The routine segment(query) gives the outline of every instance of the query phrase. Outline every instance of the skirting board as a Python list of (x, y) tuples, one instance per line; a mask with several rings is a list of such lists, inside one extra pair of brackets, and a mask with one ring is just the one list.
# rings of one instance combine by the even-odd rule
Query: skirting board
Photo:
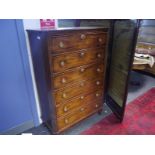
[(22, 124), (20, 124), (20, 125), (10, 129), (8, 131), (1, 133), (0, 134), (1, 135), (16, 135), (21, 133), (29, 129), (34, 127), (34, 124), (32, 120), (27, 122), (26, 122)]

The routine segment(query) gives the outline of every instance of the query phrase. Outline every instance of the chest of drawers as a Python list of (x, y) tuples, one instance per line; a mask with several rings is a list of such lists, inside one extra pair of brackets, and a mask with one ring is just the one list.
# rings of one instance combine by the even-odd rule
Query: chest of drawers
[(84, 119), (97, 112), (101, 111), (104, 101), (104, 85), (106, 66), (106, 49), (108, 34), (108, 29), (104, 28), (75, 28), (71, 29), (60, 29), (56, 30), (46, 31), (29, 30), (28, 32), (35, 76), (39, 98), (41, 110), (41, 116), (43, 120), (48, 126), (52, 131), (55, 134), (59, 133), (69, 128)]

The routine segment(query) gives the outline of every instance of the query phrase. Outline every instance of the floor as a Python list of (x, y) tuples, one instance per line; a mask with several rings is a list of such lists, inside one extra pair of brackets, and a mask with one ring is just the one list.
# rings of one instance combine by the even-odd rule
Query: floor
[[(149, 89), (155, 86), (155, 78), (139, 73), (132, 71), (130, 79), (129, 87), (128, 92), (127, 103), (129, 103), (137, 97), (145, 92)], [(104, 110), (101, 115), (96, 114), (79, 123), (63, 133), (60, 134), (64, 135), (78, 135), (78, 134), (92, 126), (95, 122), (96, 123), (111, 113), (111, 111), (105, 103), (103, 110), (104, 108)], [(29, 134), (38, 135), (49, 135), (51, 134), (47, 127), (43, 124), (39, 126), (40, 127), (30, 129), (24, 132), (24, 134), (31, 133)], [(130, 84), (134, 82), (134, 83), (136, 82), (136, 85)], [(140, 83), (140, 85), (138, 84), (137, 83)]]

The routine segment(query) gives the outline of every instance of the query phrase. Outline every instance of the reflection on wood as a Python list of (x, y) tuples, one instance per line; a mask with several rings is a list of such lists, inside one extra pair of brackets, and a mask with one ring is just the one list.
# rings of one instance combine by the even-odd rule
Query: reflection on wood
[(111, 67), (111, 73), (110, 71), (111, 76), (110, 77), (110, 81), (111, 81), (109, 85), (109, 92), (108, 92), (111, 97), (120, 105), (118, 106), (122, 106), (125, 93), (126, 82), (125, 82), (127, 79), (127, 74), (123, 73), (122, 71), (117, 69), (118, 68), (113, 67), (112, 69)]

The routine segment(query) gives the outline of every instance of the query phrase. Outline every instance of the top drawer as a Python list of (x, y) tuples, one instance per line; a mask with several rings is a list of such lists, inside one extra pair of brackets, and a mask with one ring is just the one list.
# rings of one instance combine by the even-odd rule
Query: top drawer
[(68, 34), (61, 36), (49, 36), (48, 41), (48, 50), (52, 52), (52, 53), (67, 52), (66, 50), (77, 49), (88, 48), (92, 47), (101, 46), (105, 44), (106, 44), (106, 40), (107, 34), (106, 32), (97, 32), (99, 33), (91, 32), (81, 32), (69, 33), (68, 31)]

